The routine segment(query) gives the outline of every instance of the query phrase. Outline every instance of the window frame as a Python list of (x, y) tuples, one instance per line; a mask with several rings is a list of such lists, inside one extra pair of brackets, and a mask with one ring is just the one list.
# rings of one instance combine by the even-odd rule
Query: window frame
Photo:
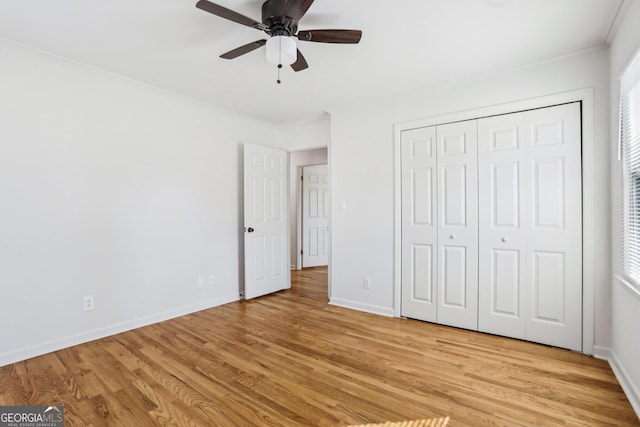
[(637, 289), (640, 289), (640, 50), (634, 56), (629, 64), (624, 70), (620, 78), (619, 148), (622, 164), (623, 205), (622, 216), (622, 262), (623, 274), (626, 280)]

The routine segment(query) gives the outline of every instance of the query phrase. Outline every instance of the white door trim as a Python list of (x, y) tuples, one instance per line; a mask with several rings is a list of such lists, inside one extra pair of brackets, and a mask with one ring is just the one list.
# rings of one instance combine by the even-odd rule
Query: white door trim
[(401, 167), (400, 133), (404, 130), (509, 113), (578, 101), (582, 102), (582, 160), (583, 182), (583, 254), (583, 282), (582, 351), (586, 354), (593, 354), (595, 326), (595, 297), (594, 266), (596, 262), (595, 256), (594, 237), (597, 231), (594, 218), (595, 208), (595, 188), (594, 181), (595, 175), (594, 160), (595, 136), (594, 123), (595, 109), (593, 88), (583, 89), (523, 100), (465, 111), (452, 113), (399, 123), (394, 126), (394, 304), (394, 315), (400, 318), (401, 288)]
[(296, 171), (296, 232), (296, 261), (295, 270), (302, 270), (302, 258), (301, 251), (303, 247), (302, 242), (302, 183), (301, 178), (303, 171), (304, 166), (297, 166)]
[[(327, 163), (298, 165), (296, 168), (296, 195), (295, 202), (297, 206), (296, 211), (295, 225), (296, 229), (296, 245), (295, 249), (296, 253), (296, 263), (294, 267), (292, 264), (293, 269), (298, 271), (303, 268), (301, 251), (303, 248), (302, 235), (303, 231), (302, 208), (303, 210), (302, 201), (302, 182), (300, 178), (302, 176), (304, 167), (326, 164), (327, 166), (328, 173), (330, 173), (330, 167), (327, 155)], [(330, 179), (329, 177), (329, 193), (330, 191)], [(330, 244), (328, 250), (331, 251)], [(329, 224), (330, 220), (331, 215), (329, 215)]]

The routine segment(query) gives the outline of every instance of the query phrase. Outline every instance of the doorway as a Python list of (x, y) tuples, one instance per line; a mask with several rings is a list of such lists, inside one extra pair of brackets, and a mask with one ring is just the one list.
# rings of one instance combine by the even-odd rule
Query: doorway
[(300, 151), (290, 152), (289, 157), (290, 192), (290, 246), (291, 270), (300, 270), (304, 267), (302, 260), (303, 243), (302, 222), (302, 217), (303, 211), (302, 204), (303, 200), (302, 189), (302, 172), (304, 167), (319, 165), (328, 165), (328, 152), (327, 147), (323, 147), (313, 149)]

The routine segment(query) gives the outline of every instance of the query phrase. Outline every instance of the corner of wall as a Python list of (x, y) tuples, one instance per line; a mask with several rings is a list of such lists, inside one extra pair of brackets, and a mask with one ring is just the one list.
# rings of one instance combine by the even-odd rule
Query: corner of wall
[(627, 397), (636, 414), (640, 417), (640, 391), (629, 374), (622, 363), (621, 363), (614, 350), (609, 350), (609, 357), (605, 359), (608, 360), (609, 364)]

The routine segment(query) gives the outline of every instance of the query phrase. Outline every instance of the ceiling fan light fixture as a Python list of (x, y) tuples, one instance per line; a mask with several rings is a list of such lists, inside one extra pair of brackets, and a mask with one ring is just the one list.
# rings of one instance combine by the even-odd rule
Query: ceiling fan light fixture
[(272, 36), (266, 43), (266, 53), (267, 61), (275, 65), (290, 65), (297, 61), (297, 46), (294, 38), (287, 36)]
[[(362, 31), (358, 30), (338, 29), (319, 29), (298, 31), (298, 23), (312, 5), (315, 0), (264, 0), (262, 7), (262, 23), (258, 21), (208, 0), (198, 0), (196, 7), (221, 18), (264, 32), (268, 37), (244, 45), (222, 54), (221, 58), (229, 60), (246, 54), (266, 45), (266, 53), (268, 62), (277, 66), (278, 72), (278, 83), (281, 69), (285, 65), (290, 65), (293, 71), (297, 72), (310, 68), (303, 54), (297, 48), (297, 41), (320, 43), (345, 44), (356, 44), (360, 42)], [(483, 0), (487, 1), (512, 1), (510, 0)]]

